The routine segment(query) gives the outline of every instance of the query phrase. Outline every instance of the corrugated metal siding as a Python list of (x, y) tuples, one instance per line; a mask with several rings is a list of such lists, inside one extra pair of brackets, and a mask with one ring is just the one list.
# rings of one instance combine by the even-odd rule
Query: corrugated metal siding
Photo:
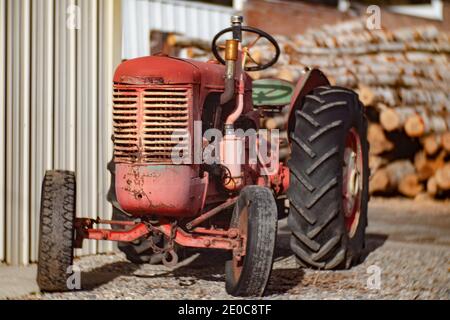
[[(41, 183), (46, 169), (64, 169), (77, 171), (78, 194), (77, 199), (77, 216), (84, 216), (109, 218), (111, 209), (105, 198), (110, 183), (106, 165), (112, 155), (111, 133), (112, 87), (113, 70), (120, 60), (121, 44), (120, 0), (0, 0), (0, 260), (12, 264), (25, 264), (36, 261), (37, 253)], [(78, 5), (81, 10), (81, 30), (67, 29), (68, 11), (69, 5)], [(112, 243), (91, 242), (76, 254), (89, 254), (112, 251)]]
[(167, 32), (175, 32), (188, 35), (194, 38), (210, 41), (218, 31), (230, 26), (230, 17), (235, 11), (231, 8), (223, 6), (205, 4), (192, 1), (158, 0), (123, 0), (123, 57), (127, 59), (135, 58), (140, 56), (149, 55), (149, 35), (151, 30), (157, 30)]
[(0, 261), (5, 260), (6, 256), (5, 248), (6, 228), (5, 220), (6, 216), (5, 207), (5, 163), (6, 157), (5, 140), (5, 112), (6, 108), (5, 93), (5, 82), (6, 72), (5, 68), (6, 64), (6, 0), (0, 0)]

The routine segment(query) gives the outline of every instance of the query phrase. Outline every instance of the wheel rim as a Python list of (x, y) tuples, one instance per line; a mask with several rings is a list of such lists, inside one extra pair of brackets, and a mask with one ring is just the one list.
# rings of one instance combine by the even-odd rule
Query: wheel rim
[[(238, 226), (239, 232), (241, 236), (245, 239), (247, 239), (248, 227), (248, 203), (242, 210), (239, 215)], [(241, 256), (239, 259), (237, 256), (233, 255), (232, 264), (232, 268), (234, 279), (237, 283), (242, 273), (244, 262), (245, 256)]]
[(363, 162), (361, 141), (359, 135), (353, 127), (347, 135), (345, 144), (343, 174), (343, 206), (345, 221), (345, 226), (350, 238), (354, 237), (359, 222), (361, 207), (361, 200), (363, 185)]

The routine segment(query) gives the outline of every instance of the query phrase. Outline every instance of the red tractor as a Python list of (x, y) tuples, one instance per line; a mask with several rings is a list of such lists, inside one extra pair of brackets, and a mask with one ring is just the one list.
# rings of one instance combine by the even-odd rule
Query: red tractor
[[(39, 260), (37, 281), (42, 291), (66, 291), (68, 272), (73, 262), (73, 249), (81, 247), (84, 239), (117, 241), (128, 259), (135, 263), (163, 263), (168, 266), (176, 266), (180, 250), (184, 247), (226, 250), (231, 254), (226, 266), (226, 292), (235, 296), (260, 296), (264, 293), (272, 268), (277, 232), (277, 221), (283, 215), (285, 199), (289, 200), (288, 224), (292, 232), (291, 248), (301, 266), (322, 269), (336, 269), (349, 268), (360, 260), (367, 222), (368, 184), (368, 144), (366, 138), (367, 125), (362, 106), (355, 92), (341, 87), (331, 86), (325, 75), (317, 69), (307, 69), (296, 85), (277, 79), (252, 80), (246, 72), (266, 69), (275, 64), (280, 54), (280, 49), (275, 39), (263, 31), (242, 24), (242, 17), (234, 16), (230, 27), (221, 31), (213, 40), (212, 49), (217, 61), (202, 62), (172, 57), (160, 54), (126, 61), (117, 68), (113, 83), (114, 157), (108, 167), (112, 174), (112, 186), (108, 197), (114, 207), (112, 221), (75, 217), (75, 173), (66, 171), (49, 171), (43, 180)], [(264, 109), (278, 110), (289, 105), (289, 115), (286, 127), (289, 136), (290, 156), (288, 161), (278, 161), (278, 147), (270, 137), (276, 133), (245, 135), (237, 133), (258, 132)], [(273, 56), (266, 62), (258, 62), (250, 55), (255, 43), (263, 39), (273, 46)], [(95, 228), (98, 224), (110, 225), (111, 229)], [(223, 44), (221, 39), (224, 34), (232, 35)], [(270, 150), (263, 154), (264, 144)]]

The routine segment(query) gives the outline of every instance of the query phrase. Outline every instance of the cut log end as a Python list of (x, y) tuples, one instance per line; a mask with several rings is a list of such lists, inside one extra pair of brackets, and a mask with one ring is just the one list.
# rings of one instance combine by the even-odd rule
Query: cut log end
[(426, 189), (427, 187), (427, 193), (431, 196), (433, 197), (437, 195), (438, 191), (438, 186), (435, 177), (430, 177), (427, 182)]
[(413, 137), (421, 137), (425, 132), (425, 126), (420, 116), (416, 114), (411, 116), (406, 120), (404, 128), (408, 136)]
[(370, 144), (370, 153), (374, 155), (378, 155), (388, 151), (390, 151), (394, 148), (394, 144), (386, 138), (383, 128), (378, 124), (373, 123), (369, 125), (368, 132), (368, 140)]
[(364, 86), (360, 86), (359, 89), (359, 98), (362, 103), (366, 106), (370, 106), (374, 104), (375, 100), (375, 95), (372, 90), (368, 87)]
[(450, 190), (450, 163), (447, 163), (441, 168), (437, 170), (435, 176), (437, 185), (439, 189), (446, 190)]
[(411, 198), (415, 197), (423, 191), (423, 187), (419, 180), (418, 176), (415, 174), (409, 174), (405, 176), (404, 176), (399, 183), (398, 190), (401, 194)]
[(376, 171), (375, 171), (370, 180), (369, 187), (369, 191), (371, 194), (379, 192), (386, 192), (389, 186), (389, 178), (386, 170), (384, 169), (380, 169)]
[(398, 115), (394, 110), (390, 108), (385, 108), (387, 109), (382, 110), (380, 114), (380, 122), (383, 127), (386, 131), (393, 131), (401, 127), (400, 119)]
[(450, 132), (446, 132), (442, 134), (441, 139), (441, 143), (444, 150), (450, 153)]

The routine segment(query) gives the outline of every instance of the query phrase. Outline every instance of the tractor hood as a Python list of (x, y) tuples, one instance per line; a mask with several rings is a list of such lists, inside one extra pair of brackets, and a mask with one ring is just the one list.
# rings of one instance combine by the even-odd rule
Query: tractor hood
[(114, 83), (138, 85), (163, 84), (199, 84), (202, 82), (210, 87), (217, 89), (223, 89), (224, 85), (224, 74), (225, 70), (224, 66), (213, 62), (202, 62), (160, 55), (156, 56), (150, 56), (129, 60), (123, 63), (117, 68), (114, 78)]

